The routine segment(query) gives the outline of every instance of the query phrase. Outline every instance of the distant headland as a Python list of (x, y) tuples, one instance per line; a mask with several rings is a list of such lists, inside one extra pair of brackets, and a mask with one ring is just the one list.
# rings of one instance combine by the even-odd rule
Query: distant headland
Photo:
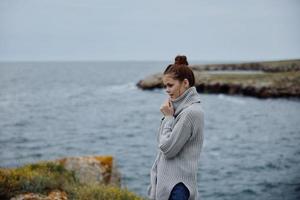
[[(208, 64), (190, 65), (195, 75), (195, 86), (199, 93), (219, 93), (233, 95), (237, 95), (252, 96), (260, 98), (296, 97), (300, 98), (300, 59), (296, 59), (292, 60), (271, 61), (257, 62), (236, 63), (228, 64)], [(137, 86), (144, 90), (148, 90), (158, 88), (163, 88), (162, 77), (163, 73), (157, 73), (148, 76), (138, 82)]]

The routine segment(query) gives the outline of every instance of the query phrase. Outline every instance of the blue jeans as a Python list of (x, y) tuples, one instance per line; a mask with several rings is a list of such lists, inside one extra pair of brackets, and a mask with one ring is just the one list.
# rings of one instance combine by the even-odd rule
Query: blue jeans
[(188, 200), (188, 199), (190, 195), (190, 193), (187, 187), (181, 182), (177, 184), (173, 187), (173, 188), (170, 194), (169, 199), (170, 200)]

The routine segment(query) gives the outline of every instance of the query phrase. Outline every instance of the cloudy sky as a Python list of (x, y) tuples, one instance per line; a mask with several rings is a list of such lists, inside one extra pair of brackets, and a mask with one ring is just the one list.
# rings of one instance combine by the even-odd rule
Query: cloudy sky
[(178, 54), (186, 54), (190, 60), (209, 61), (229, 61), (266, 60), (300, 58), (300, 0), (245, 0), (241, 1), (231, 0), (154, 0), (148, 1), (136, 0), (6, 0), (0, 0), (0, 61), (13, 60), (169, 60)]

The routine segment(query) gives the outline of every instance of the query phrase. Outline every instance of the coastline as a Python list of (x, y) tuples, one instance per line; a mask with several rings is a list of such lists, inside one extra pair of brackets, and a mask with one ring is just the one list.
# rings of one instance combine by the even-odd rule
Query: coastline
[[(248, 63), (224, 64), (190, 65), (195, 75), (195, 86), (200, 93), (211, 93), (235, 95), (251, 96), (259, 98), (269, 98), (292, 97), (300, 98), (300, 60), (287, 60), (283, 61), (254, 62)], [(150, 75), (141, 80), (136, 84), (140, 89), (147, 90), (158, 88), (163, 88), (162, 77), (162, 73), (155, 73), (157, 74)]]

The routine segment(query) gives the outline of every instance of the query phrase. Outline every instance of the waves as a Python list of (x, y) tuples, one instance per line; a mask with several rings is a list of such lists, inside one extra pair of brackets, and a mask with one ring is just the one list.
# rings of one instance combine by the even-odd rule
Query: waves
[(246, 97), (242, 97), (230, 96), (222, 94), (219, 94), (217, 95), (219, 99), (226, 101), (230, 103), (238, 104), (243, 105), (247, 104), (246, 103), (246, 101), (242, 99)]
[(134, 90), (138, 90), (138, 89), (135, 83), (133, 82), (128, 82), (130, 83), (116, 85), (106, 86), (104, 89), (105, 91), (113, 93), (122, 93)]

